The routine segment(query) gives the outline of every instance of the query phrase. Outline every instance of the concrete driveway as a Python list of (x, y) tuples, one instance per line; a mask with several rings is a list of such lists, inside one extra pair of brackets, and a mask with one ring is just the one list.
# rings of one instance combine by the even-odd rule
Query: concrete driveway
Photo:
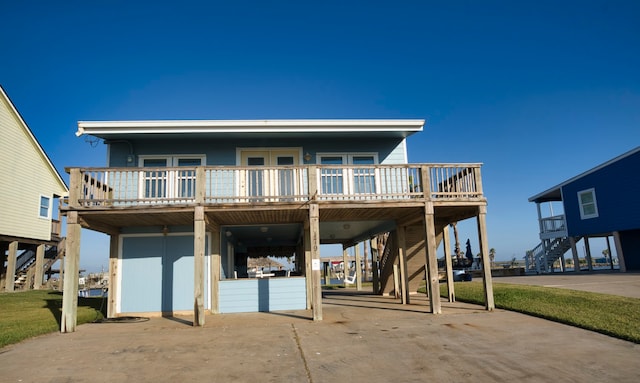
[(443, 315), (428, 315), (428, 301), (423, 295), (412, 295), (410, 305), (402, 305), (396, 300), (348, 290), (325, 292), (323, 300), (324, 321), (313, 322), (309, 311), (239, 314), (207, 316), (205, 328), (191, 327), (191, 318), (158, 318), (136, 323), (110, 323), (81, 325), (73, 334), (51, 334), (0, 349), (0, 382), (314, 382), (461, 382), (637, 382), (640, 375), (640, 345), (541, 319), (502, 310), (488, 312), (475, 305), (443, 302)]
[(623, 296), (640, 299), (640, 273), (621, 273), (618, 271), (600, 271), (598, 272), (588, 273), (584, 272), (580, 273), (562, 273), (508, 277), (499, 277), (493, 278), (493, 283), (502, 283), (525, 284), (577, 290)]

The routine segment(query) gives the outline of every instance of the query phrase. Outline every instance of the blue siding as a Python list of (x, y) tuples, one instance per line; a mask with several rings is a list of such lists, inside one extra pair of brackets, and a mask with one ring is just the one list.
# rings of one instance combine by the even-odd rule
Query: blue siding
[(122, 247), (121, 284), (120, 288), (121, 302), (120, 312), (124, 313), (131, 312), (161, 312), (162, 298), (162, 255), (164, 251), (164, 243), (157, 237), (124, 237)]
[[(635, 174), (640, 167), (640, 152), (638, 152), (567, 184), (562, 188), (564, 209), (567, 221), (568, 233), (571, 236), (592, 235), (617, 231), (630, 230), (640, 228), (640, 178)], [(577, 192), (591, 188), (595, 189), (599, 217), (581, 220)]]
[[(218, 137), (209, 139), (178, 139), (174, 137), (170, 139), (157, 139), (131, 140), (135, 155), (205, 154), (207, 165), (236, 165), (236, 148), (294, 147), (302, 147), (304, 153), (309, 152), (314, 158), (311, 162), (315, 162), (315, 152), (342, 152), (346, 153), (359, 152), (373, 152), (378, 153), (380, 164), (403, 164), (405, 158), (403, 138), (368, 138), (364, 135), (359, 137), (321, 138), (288, 138), (268, 139), (264, 137), (252, 139), (222, 139)], [(127, 164), (126, 159), (130, 152), (130, 146), (124, 143), (114, 143), (109, 145), (109, 166), (115, 167), (138, 166), (137, 158), (132, 164)]]
[[(120, 313), (135, 312), (165, 312), (193, 310), (194, 288), (193, 235), (179, 235), (159, 236), (126, 236), (122, 238), (121, 271), (121, 284), (120, 288), (121, 300)], [(205, 305), (209, 308), (208, 289), (205, 289)]]
[(291, 278), (240, 279), (236, 280), (220, 281), (219, 290), (219, 308), (221, 313), (254, 312), (264, 312), (286, 310), (302, 310), (306, 308), (306, 283), (305, 278), (297, 277)]

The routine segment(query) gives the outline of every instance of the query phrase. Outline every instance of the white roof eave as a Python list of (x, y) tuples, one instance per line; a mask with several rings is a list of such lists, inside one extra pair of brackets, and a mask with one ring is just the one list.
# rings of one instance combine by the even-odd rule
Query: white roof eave
[(317, 132), (408, 132), (412, 133), (422, 131), (424, 124), (424, 120), (162, 120), (158, 121), (79, 121), (76, 136), (89, 135), (132, 134), (164, 134), (187, 133), (274, 133)]

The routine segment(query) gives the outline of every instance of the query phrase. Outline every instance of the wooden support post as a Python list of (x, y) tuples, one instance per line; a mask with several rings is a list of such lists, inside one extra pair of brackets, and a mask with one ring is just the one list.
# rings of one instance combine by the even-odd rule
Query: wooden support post
[(0, 291), (3, 291), (4, 287), (5, 287), (6, 281), (5, 256), (6, 251), (7, 253), (8, 248), (8, 244), (4, 246), (1, 242), (0, 245)]
[(80, 207), (79, 199), (83, 198), (84, 192), (83, 188), (82, 175), (79, 168), (70, 168), (70, 182), (68, 203), (69, 207), (75, 208), (76, 207)]
[(210, 258), (211, 266), (211, 289), (210, 293), (211, 299), (211, 312), (214, 314), (219, 314), (219, 285), (221, 274), (221, 233), (219, 227), (216, 227), (212, 232), (211, 259)]
[(65, 259), (65, 272), (63, 298), (61, 320), (61, 332), (64, 333), (74, 332), (77, 324), (78, 279), (79, 275), (80, 247), (81, 226), (79, 222), (77, 211), (70, 211), (67, 216), (67, 233)]
[(343, 248), (343, 266), (344, 276), (343, 280), (345, 289), (347, 286), (348, 288), (347, 277), (349, 277), (350, 271), (350, 266), (347, 248)]
[(322, 294), (320, 282), (320, 249), (319, 226), (319, 208), (316, 202), (309, 205), (309, 228), (310, 248), (312, 263), (312, 269), (313, 291), (312, 299), (313, 319), (315, 321), (323, 320), (322, 309)]
[(362, 242), (363, 248), (363, 258), (364, 258), (363, 262), (364, 268), (363, 281), (367, 282), (368, 280), (369, 282), (370, 275), (369, 254), (369, 249), (368, 251), (369, 246), (368, 242), (366, 240)]
[(107, 302), (107, 318), (115, 318), (117, 315), (117, 300), (119, 284), (118, 283), (119, 248), (120, 236), (119, 234), (111, 234), (110, 237), (109, 260), (109, 282), (107, 294), (108, 295)]
[(36, 259), (34, 277), (34, 284), (33, 289), (37, 290), (41, 289), (44, 279), (44, 262), (45, 244), (39, 244), (36, 250)]
[[(59, 274), (58, 289), (63, 292), (64, 292), (64, 284), (65, 270), (66, 258), (66, 254), (60, 258), (60, 267)], [(66, 251), (66, 238), (65, 240), (65, 253)]]
[(17, 241), (13, 241), (9, 243), (8, 252), (7, 264), (5, 284), (5, 292), (13, 292), (15, 287), (16, 269), (17, 259), (18, 243)]
[(483, 271), (483, 280), (485, 300), (485, 309), (491, 311), (495, 309), (492, 281), (491, 266), (489, 255), (489, 250), (486, 226), (486, 206), (480, 206), (478, 209), (477, 223), (479, 244), (481, 251), (481, 255)]
[(427, 281), (429, 293), (430, 311), (434, 314), (439, 314), (442, 312), (440, 298), (440, 289), (438, 275), (437, 244), (435, 232), (435, 227), (433, 203), (429, 201), (425, 202), (424, 219), (426, 257)]
[(399, 274), (398, 265), (394, 263), (393, 267), (393, 271), (394, 291), (394, 297), (396, 298), (400, 298), (400, 278)]
[(362, 291), (362, 270), (361, 259), (359, 243), (354, 246), (356, 270), (356, 290), (358, 291)]
[(331, 281), (330, 261), (325, 261), (327, 262), (322, 262), (322, 271), (324, 274), (324, 282), (326, 286), (330, 285)]
[(587, 263), (588, 271), (591, 272), (593, 271), (592, 259), (590, 249), (589, 238), (590, 237), (586, 236), (582, 239), (584, 240), (585, 250), (585, 258)]
[[(317, 167), (309, 164), (308, 171), (308, 192), (310, 204), (309, 209), (309, 217), (305, 218), (304, 235), (305, 259), (305, 269), (307, 296), (307, 309), (313, 308), (314, 320), (316, 316), (315, 299), (315, 271), (312, 270), (313, 257), (314, 253), (313, 248), (313, 240), (311, 232), (313, 230), (311, 221), (312, 209), (316, 215), (318, 207), (315, 201), (318, 191), (318, 178)], [(319, 269), (318, 272), (318, 284), (319, 282)], [(311, 205), (316, 205), (312, 208)]]
[(574, 263), (574, 272), (578, 273), (581, 271), (579, 258), (577, 250), (575, 237), (569, 237), (570, 244), (572, 252), (572, 255)]
[(614, 244), (615, 246), (618, 259), (619, 267), (620, 272), (626, 272), (626, 264), (622, 247), (621, 243), (620, 234), (618, 231), (614, 231), (616, 232), (613, 232), (614, 240)]
[(397, 230), (398, 238), (398, 257), (400, 269), (400, 282), (401, 296), (402, 304), (409, 304), (410, 302), (408, 287), (407, 263), (406, 254), (406, 245), (405, 226), (398, 226)]
[(204, 207), (200, 206), (196, 206), (194, 214), (194, 317), (193, 326), (204, 326), (205, 321), (204, 302), (205, 280), (204, 276), (205, 268), (205, 254), (206, 225), (205, 218)]
[(197, 166), (195, 173), (196, 177), (195, 192), (195, 203), (201, 204), (205, 202), (206, 188), (206, 175), (205, 168), (201, 166)]
[(370, 239), (370, 244), (372, 264), (372, 269), (371, 267), (372, 275), (373, 293), (378, 295), (380, 291), (379, 270), (379, 255), (377, 242), (377, 238)]
[(305, 220), (304, 233), (304, 254), (305, 270), (306, 292), (306, 296), (307, 300), (306, 307), (308, 309), (312, 309), (313, 307), (314, 283), (312, 269), (312, 265), (311, 240), (309, 220)]
[(452, 257), (450, 243), (450, 234), (449, 225), (446, 225), (443, 231), (443, 240), (445, 260), (446, 275), (447, 281), (448, 298), (449, 302), (455, 302), (455, 291), (453, 278)]

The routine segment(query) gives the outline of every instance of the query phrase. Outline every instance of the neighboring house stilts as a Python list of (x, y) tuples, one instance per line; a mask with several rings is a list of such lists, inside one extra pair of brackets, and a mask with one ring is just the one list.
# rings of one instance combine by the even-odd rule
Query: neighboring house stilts
[[(436, 247), (443, 241), (448, 244), (449, 223), (477, 217), (481, 253), (488, 254), (486, 231), (486, 200), (482, 190), (480, 164), (408, 164), (406, 138), (423, 130), (424, 120), (196, 120), (192, 121), (131, 121), (79, 122), (77, 135), (102, 139), (108, 146), (108, 162), (105, 168), (70, 168), (70, 197), (63, 211), (67, 218), (67, 252), (66, 273), (77, 274), (81, 226), (110, 235), (108, 316), (194, 314), (194, 325), (203, 325), (205, 312), (222, 313), (311, 309), (314, 321), (322, 319), (320, 244), (340, 244), (346, 249), (368, 240), (375, 255), (375, 292), (380, 294), (401, 293), (403, 303), (409, 303), (410, 292), (416, 291), (427, 275), (431, 313), (441, 313)], [(78, 283), (67, 277), (64, 288), (62, 332), (74, 331), (76, 323), (75, 300)], [(261, 272), (248, 267), (251, 259), (261, 257), (286, 257), (292, 260), (293, 270)], [(486, 309), (494, 308), (488, 256), (484, 257)], [(393, 269), (400, 270), (400, 283), (395, 287)]]
[(39, 289), (43, 286), (45, 273), (49, 272), (55, 262), (63, 257), (64, 239), (60, 237), (61, 229), (57, 200), (67, 195), (68, 190), (62, 178), (2, 87), (0, 88), (0, 289), (9, 292), (18, 289)]
[[(541, 243), (525, 256), (527, 272), (545, 273), (554, 271), (554, 263), (559, 264), (559, 271), (566, 270), (565, 253), (571, 250), (575, 272), (581, 271), (580, 263), (576, 243), (583, 241), (585, 252), (585, 264), (581, 267), (591, 272), (594, 264), (590, 250), (589, 238), (604, 237), (606, 241), (610, 266), (613, 270), (612, 241), (615, 247), (620, 271), (640, 270), (640, 183), (640, 179), (636, 173), (640, 167), (640, 146), (634, 149), (530, 198), (529, 201), (537, 204)], [(547, 216), (543, 215), (542, 204), (560, 202), (564, 212), (557, 212)]]

